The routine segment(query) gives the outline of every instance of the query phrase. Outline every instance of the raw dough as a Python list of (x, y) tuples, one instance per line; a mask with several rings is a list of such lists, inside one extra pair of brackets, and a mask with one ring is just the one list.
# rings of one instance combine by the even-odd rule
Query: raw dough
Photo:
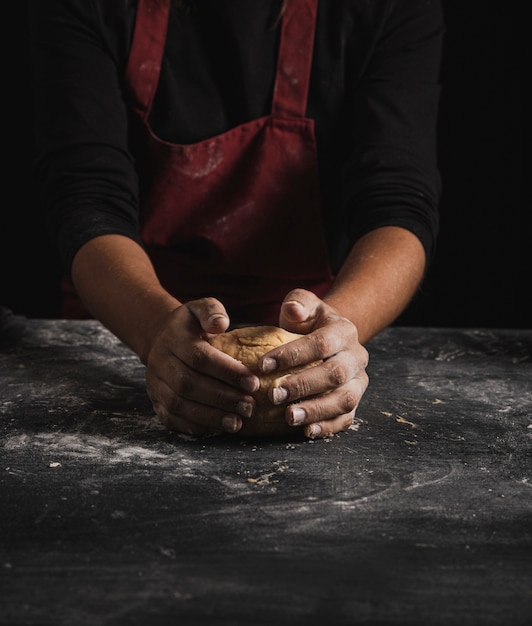
[(268, 396), (268, 390), (276, 378), (291, 373), (297, 372), (317, 364), (316, 362), (304, 366), (269, 374), (260, 374), (257, 368), (258, 361), (261, 356), (275, 347), (296, 339), (302, 336), (274, 326), (257, 326), (240, 328), (213, 336), (209, 341), (215, 347), (243, 363), (260, 378), (261, 382), (259, 390), (253, 394), (256, 401), (256, 410), (250, 419), (243, 419), (243, 425), (237, 436), (271, 436), (291, 434), (301, 434), (303, 426), (296, 427), (288, 425), (285, 418), (286, 405), (273, 405)]

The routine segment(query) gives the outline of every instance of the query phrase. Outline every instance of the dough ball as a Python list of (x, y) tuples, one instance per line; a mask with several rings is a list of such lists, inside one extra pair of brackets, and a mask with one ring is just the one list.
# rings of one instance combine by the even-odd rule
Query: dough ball
[(258, 326), (240, 328), (213, 336), (209, 341), (212, 345), (243, 363), (255, 374), (260, 377), (260, 388), (253, 395), (256, 402), (256, 410), (250, 419), (243, 419), (243, 425), (237, 436), (273, 436), (291, 434), (302, 434), (303, 426), (294, 427), (287, 424), (285, 417), (286, 405), (273, 405), (268, 397), (268, 390), (277, 377), (297, 372), (317, 364), (316, 362), (304, 366), (269, 374), (263, 374), (258, 371), (258, 360), (265, 353), (278, 346), (294, 340), (304, 335), (292, 333), (276, 326)]

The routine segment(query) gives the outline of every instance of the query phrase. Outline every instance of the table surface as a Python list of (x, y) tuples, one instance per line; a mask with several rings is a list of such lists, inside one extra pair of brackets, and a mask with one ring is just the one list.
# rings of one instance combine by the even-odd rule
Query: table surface
[(370, 383), (352, 429), (326, 440), (312, 441), (299, 438), (243, 439), (239, 435), (193, 438), (165, 430), (155, 418), (144, 388), (144, 368), (133, 354), (96, 321), (28, 320), (2, 311), (0, 345), (0, 625), (44, 625), (295, 624), (522, 625), (532, 623), (532, 489), (531, 464), (532, 410), (532, 330), (389, 328), (370, 343)]

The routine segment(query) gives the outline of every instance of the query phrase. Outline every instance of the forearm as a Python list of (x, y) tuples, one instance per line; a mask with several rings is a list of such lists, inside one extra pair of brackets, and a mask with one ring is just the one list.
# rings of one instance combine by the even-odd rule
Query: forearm
[(165, 317), (179, 306), (180, 302), (163, 289), (145, 252), (135, 241), (119, 235), (104, 235), (91, 240), (82, 247), (75, 256), (72, 267), (72, 278), (77, 291), (87, 309), (119, 338), (138, 354), (141, 359), (145, 362), (151, 341)]
[(360, 342), (364, 344), (381, 330), (393, 322), (408, 304), (418, 288), (423, 277), (426, 261), (424, 249), (417, 237), (403, 228), (389, 226), (377, 229), (364, 236), (355, 244), (340, 271), (331, 289), (324, 299), (342, 315), (351, 320), (358, 328)]

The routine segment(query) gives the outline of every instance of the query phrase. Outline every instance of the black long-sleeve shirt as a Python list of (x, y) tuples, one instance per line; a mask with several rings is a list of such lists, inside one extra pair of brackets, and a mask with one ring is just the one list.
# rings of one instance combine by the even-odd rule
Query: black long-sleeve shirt
[[(431, 259), (438, 230), (439, 175), (436, 162), (436, 122), (439, 94), (439, 71), (443, 29), (442, 9), (438, 0), (320, 0), (307, 116), (315, 120), (324, 220), (333, 269), (337, 270), (349, 248), (360, 236), (379, 226), (398, 225), (416, 233)], [(29, 0), (29, 16), (35, 107), (35, 181), (50, 232), (57, 244), (67, 273), (77, 250), (92, 237), (116, 232), (139, 241), (139, 183), (143, 180), (142, 155), (138, 153), (124, 90), (124, 77), (135, 18), (136, 0)], [(160, 79), (150, 120), (152, 126), (161, 139), (182, 144), (198, 142), (270, 112), (279, 32), (275, 24), (281, 0), (186, 0), (171, 16)]]

